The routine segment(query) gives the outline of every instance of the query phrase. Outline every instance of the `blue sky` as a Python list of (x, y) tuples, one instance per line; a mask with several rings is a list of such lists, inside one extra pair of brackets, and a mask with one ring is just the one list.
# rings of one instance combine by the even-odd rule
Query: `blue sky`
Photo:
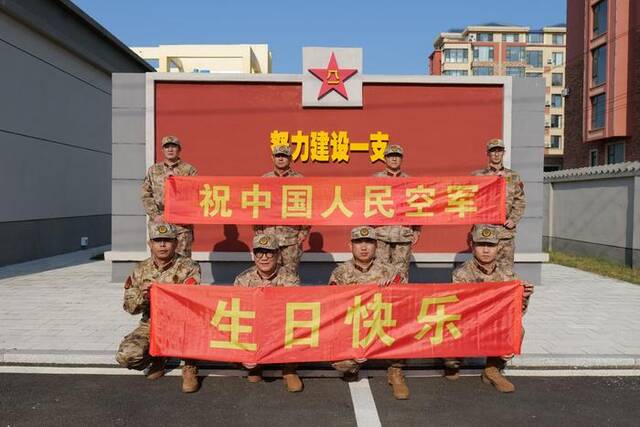
[(439, 32), (474, 24), (496, 22), (522, 25), (538, 28), (567, 21), (565, 0), (410, 0), (369, 1), (353, 0), (290, 1), (286, 0), (259, 1), (195, 0), (170, 1), (160, 0), (73, 0), (76, 4), (126, 44), (130, 46), (149, 46), (161, 44), (218, 44), (267, 43), (272, 53), (272, 71), (276, 73), (300, 73), (302, 46), (364, 47), (364, 73), (369, 74), (425, 74), (434, 39)]

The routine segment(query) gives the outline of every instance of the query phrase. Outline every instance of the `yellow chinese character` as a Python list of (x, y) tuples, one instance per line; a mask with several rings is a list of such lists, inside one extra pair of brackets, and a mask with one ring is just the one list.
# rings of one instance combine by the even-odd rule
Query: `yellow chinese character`
[(307, 162), (309, 158), (309, 136), (305, 134), (304, 135), (299, 129), (296, 134), (291, 136), (291, 143), (295, 144), (295, 148), (292, 154), (292, 160), (296, 161), (299, 157), (301, 162)]
[(271, 192), (267, 191), (259, 191), (259, 185), (254, 183), (251, 191), (243, 191), (241, 198), (241, 206), (243, 210), (248, 207), (252, 207), (252, 218), (259, 218), (259, 208), (271, 208)]
[(271, 148), (272, 150), (275, 146), (282, 145), (289, 145), (289, 133), (286, 131), (281, 131), (275, 130), (270, 133)]
[(478, 185), (450, 185), (447, 187), (448, 199), (448, 207), (444, 209), (447, 212), (457, 213), (460, 218), (464, 218), (467, 213), (476, 212), (477, 209), (474, 205), (474, 197), (478, 190)]
[(343, 131), (335, 132), (335, 131), (331, 133), (331, 140), (330, 142), (332, 151), (331, 154), (331, 162), (348, 162), (350, 157), (349, 154), (349, 150), (350, 144), (347, 132)]
[[(227, 311), (227, 301), (219, 300), (214, 315), (211, 321), (211, 325), (221, 332), (230, 332), (230, 341), (218, 341), (214, 340), (210, 341), (210, 348), (217, 348), (232, 349), (241, 350), (256, 351), (257, 345), (254, 343), (246, 343), (240, 342), (240, 334), (252, 333), (253, 326), (247, 325), (240, 325), (241, 319), (255, 319), (255, 312), (251, 311), (242, 311), (240, 308), (240, 298), (231, 298), (231, 309)], [(224, 318), (229, 318), (229, 323), (220, 323)]]
[[(361, 296), (355, 296), (353, 306), (349, 307), (344, 324), (353, 325), (352, 348), (367, 347), (378, 337), (386, 346), (391, 346), (396, 339), (386, 333), (385, 328), (396, 326), (397, 321), (392, 318), (392, 303), (382, 303), (382, 293), (375, 293), (372, 301), (365, 305), (361, 304)], [(360, 339), (360, 331), (361, 327), (369, 329), (368, 334), (362, 339)]]
[[(454, 339), (459, 339), (462, 335), (460, 331), (453, 322), (461, 319), (461, 315), (457, 314), (445, 314), (445, 304), (460, 301), (456, 295), (449, 295), (444, 297), (427, 298), (423, 298), (419, 315), (417, 317), (418, 323), (435, 323), (435, 329), (434, 334), (430, 339), (431, 345), (440, 345), (443, 341), (443, 330), (445, 326)], [(423, 326), (421, 331), (414, 336), (417, 341), (421, 339), (434, 327), (428, 324)], [(429, 307), (435, 304), (435, 315), (428, 315)]]
[(199, 204), (203, 209), (203, 216), (209, 216), (213, 217), (219, 215), (222, 217), (231, 217), (233, 211), (227, 207), (230, 197), (230, 190), (229, 186), (211, 186), (208, 184), (204, 184), (203, 189), (198, 192), (203, 197)]
[[(287, 303), (286, 308), (285, 343), (285, 348), (291, 348), (296, 345), (306, 345), (312, 347), (319, 347), (320, 315), (320, 302), (309, 302), (307, 303)], [(297, 311), (307, 311), (311, 312), (311, 320), (296, 320), (295, 315)], [(295, 329), (310, 329), (309, 333), (302, 337), (295, 338)]]
[(341, 187), (342, 186), (338, 185), (334, 187), (334, 198), (332, 203), (328, 209), (321, 214), (322, 218), (326, 218), (332, 214), (336, 209), (336, 208), (340, 210), (344, 216), (350, 218), (354, 213), (348, 209), (344, 204), (341, 194)]
[(329, 136), (327, 132), (323, 131), (319, 131), (317, 132), (311, 132), (310, 151), (311, 149), (311, 160), (319, 162), (329, 162)]
[(395, 211), (393, 208), (388, 209), (384, 206), (393, 206), (393, 200), (391, 199), (391, 186), (365, 186), (365, 209), (364, 216), (368, 218), (374, 215), (378, 212), (388, 218), (392, 218)]
[(282, 188), (283, 192), (282, 201), (282, 218), (301, 217), (310, 219), (312, 215), (312, 185), (283, 185)]
[(433, 216), (434, 212), (426, 212), (425, 209), (430, 207), (434, 204), (435, 188), (426, 188), (421, 184), (416, 187), (406, 189), (406, 196), (408, 197), (407, 204), (413, 211), (406, 212), (405, 215), (411, 217), (424, 217)]
[(389, 135), (381, 132), (382, 131), (377, 131), (376, 133), (370, 134), (370, 140), (371, 148), (373, 152), (370, 157), (370, 161), (373, 163), (379, 160), (384, 161), (384, 152), (389, 141)]

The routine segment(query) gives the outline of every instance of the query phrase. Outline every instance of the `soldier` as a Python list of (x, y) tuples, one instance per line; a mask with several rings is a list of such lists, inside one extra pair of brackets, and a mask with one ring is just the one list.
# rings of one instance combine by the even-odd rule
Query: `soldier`
[[(421, 226), (412, 226), (390, 225), (388, 226), (376, 226), (376, 233), (378, 244), (376, 257), (380, 260), (391, 264), (401, 270), (408, 281), (412, 246), (417, 242), (420, 236), (421, 230)], [(384, 152), (386, 168), (382, 171), (375, 173), (373, 177), (385, 177), (389, 178), (400, 177), (409, 177), (406, 173), (402, 172), (401, 167), (403, 159), (403, 148), (399, 145), (388, 145)]]
[[(272, 234), (277, 237), (280, 250), (281, 264), (290, 270), (297, 273), (299, 264), (303, 253), (302, 246), (309, 233), (311, 226), (296, 226), (280, 225), (276, 226), (264, 225), (258, 225), (253, 227), (256, 235), (265, 234)], [(302, 175), (291, 168), (291, 148), (287, 145), (276, 145), (272, 151), (272, 155), (274, 167), (273, 171), (264, 174), (263, 177), (302, 177)]]
[(491, 175), (495, 175), (504, 177), (506, 182), (506, 222), (499, 228), (498, 263), (502, 268), (510, 271), (513, 270), (514, 262), (516, 226), (524, 214), (526, 203), (524, 191), (524, 185), (518, 173), (503, 166), (503, 158), (505, 150), (505, 145), (501, 139), (490, 139), (487, 143), (487, 152), (489, 164), (486, 168), (473, 172), (473, 175), (486, 176)]
[[(166, 222), (163, 217), (164, 205), (164, 189), (165, 181), (168, 177), (173, 175), (180, 176), (193, 176), (197, 174), (196, 168), (180, 159), (181, 148), (181, 144), (178, 138), (174, 136), (165, 136), (162, 140), (162, 147), (164, 160), (151, 166), (148, 170), (142, 186), (142, 200), (143, 206), (151, 222), (156, 224)], [(174, 224), (177, 231), (177, 236), (178, 246), (176, 252), (187, 257), (191, 257), (191, 247), (193, 240), (193, 225), (180, 225)]]
[[(277, 287), (300, 286), (300, 277), (279, 264), (279, 258), (281, 254), (276, 236), (271, 234), (254, 235), (253, 244), (254, 266), (244, 271), (235, 278), (234, 286), (245, 287)], [(303, 385), (297, 373), (295, 364), (284, 364), (283, 369), (283, 379), (288, 392), (299, 392), (303, 390)], [(255, 364), (243, 364), (249, 371), (247, 380), (252, 383), (256, 383), (262, 381), (261, 367)]]
[[(143, 370), (151, 363), (146, 377), (150, 380), (156, 380), (164, 375), (166, 358), (152, 358), (149, 353), (150, 314), (149, 309), (149, 289), (152, 283), (165, 283), (172, 284), (176, 283), (195, 284), (200, 283), (201, 274), (199, 265), (190, 259), (176, 253), (177, 241), (177, 233), (173, 224), (149, 224), (149, 240), (148, 244), (151, 251), (151, 257), (137, 264), (132, 273), (126, 280), (123, 309), (132, 315), (142, 313), (142, 318), (138, 327), (124, 338), (120, 345), (116, 355), (116, 360), (120, 365), (129, 369)], [(189, 393), (197, 391), (199, 387), (197, 376), (197, 368), (193, 361), (185, 360), (185, 364), (182, 368), (182, 392)]]
[[(473, 257), (464, 263), (453, 272), (453, 283), (462, 283), (495, 282), (519, 280), (512, 270), (504, 269), (496, 263), (500, 240), (499, 236), (501, 231), (499, 226), (481, 224), (473, 227), (471, 234)], [(515, 386), (502, 375), (501, 371), (513, 355), (508, 355), (497, 357), (488, 357), (481, 377), (483, 382), (494, 385), (497, 390), (504, 393), (515, 391)], [(460, 359), (445, 359), (445, 378), (455, 380), (459, 378)], [(533, 292), (533, 284), (522, 282), (524, 287), (522, 307), (524, 313), (528, 305), (529, 299)]]
[[(376, 250), (377, 242), (374, 228), (367, 226), (352, 228), (350, 246), (353, 256), (352, 260), (343, 263), (334, 269), (329, 280), (330, 285), (378, 284), (386, 287), (392, 283), (399, 283), (406, 280), (402, 272), (393, 266), (376, 259)], [(405, 365), (405, 360), (392, 360), (388, 369), (388, 383), (392, 386), (394, 398), (403, 400), (409, 398), (409, 389), (405, 382), (402, 369)], [(367, 359), (353, 359), (335, 362), (331, 365), (337, 370), (343, 373), (344, 381), (356, 381), (361, 364)]]

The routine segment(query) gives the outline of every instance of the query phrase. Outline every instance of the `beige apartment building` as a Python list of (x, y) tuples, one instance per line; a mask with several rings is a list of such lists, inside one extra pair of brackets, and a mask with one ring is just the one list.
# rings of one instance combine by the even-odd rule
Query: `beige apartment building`
[(130, 47), (136, 54), (144, 59), (159, 72), (188, 72), (211, 73), (271, 73), (271, 54), (267, 44), (237, 45), (203, 45), (161, 45), (153, 47)]
[(440, 33), (434, 43), (434, 51), (429, 57), (429, 70), (431, 75), (463, 76), (482, 75), (509, 75), (515, 77), (544, 78), (546, 83), (545, 116), (545, 155), (544, 170), (550, 171), (562, 168), (562, 160), (564, 145), (565, 90), (566, 28), (565, 24), (550, 26), (537, 30), (533, 30), (525, 26), (513, 26), (497, 24), (486, 24)]

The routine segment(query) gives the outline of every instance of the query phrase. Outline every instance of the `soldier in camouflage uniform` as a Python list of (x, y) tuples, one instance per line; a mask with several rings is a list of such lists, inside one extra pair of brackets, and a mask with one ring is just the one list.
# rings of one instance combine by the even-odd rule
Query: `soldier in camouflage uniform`
[[(381, 286), (387, 286), (393, 283), (407, 282), (403, 272), (390, 264), (380, 261), (376, 257), (376, 251), (377, 241), (375, 237), (375, 229), (368, 226), (362, 226), (352, 229), (350, 246), (353, 256), (352, 260), (343, 263), (334, 269), (329, 280), (329, 285), (364, 285), (377, 284)], [(394, 397), (403, 400), (409, 398), (409, 390), (405, 382), (402, 369), (405, 365), (405, 360), (392, 360), (388, 369), (388, 383), (392, 386)], [(344, 381), (353, 381), (357, 380), (360, 367), (367, 359), (353, 359), (335, 362), (331, 365), (343, 374)]]
[[(148, 170), (142, 185), (142, 203), (151, 223), (164, 223), (163, 213), (164, 209), (164, 190), (165, 180), (170, 176), (193, 176), (197, 174), (196, 168), (180, 159), (181, 144), (178, 138), (174, 136), (165, 136), (162, 140), (162, 145), (164, 160), (151, 166)], [(177, 240), (178, 242), (177, 253), (187, 257), (191, 257), (191, 248), (193, 240), (193, 226), (184, 224), (174, 224), (177, 231)]]
[[(376, 226), (376, 234), (378, 242), (376, 258), (393, 265), (403, 272), (408, 281), (409, 269), (412, 251), (412, 246), (418, 241), (421, 231), (421, 226), (416, 226), (389, 225), (387, 226)], [(410, 177), (401, 170), (403, 158), (403, 148), (399, 145), (388, 145), (384, 153), (386, 166), (385, 170), (375, 173), (373, 177), (384, 177), (388, 178), (401, 177)]]
[[(277, 236), (280, 249), (281, 264), (288, 268), (291, 271), (298, 272), (299, 263), (303, 253), (302, 244), (309, 234), (310, 226), (296, 226), (280, 225), (276, 226), (268, 225), (258, 225), (253, 227), (256, 235), (263, 234), (272, 234)], [(274, 169), (262, 176), (264, 177), (302, 177), (302, 175), (291, 168), (291, 148), (287, 145), (277, 145), (272, 149), (272, 154)]]
[[(149, 353), (150, 316), (149, 297), (149, 289), (152, 283), (184, 284), (199, 284), (201, 275), (199, 265), (190, 259), (176, 253), (177, 241), (177, 233), (174, 226), (167, 224), (149, 224), (149, 230), (151, 257), (137, 264), (132, 273), (126, 280), (123, 309), (131, 314), (143, 314), (138, 327), (123, 339), (116, 354), (116, 360), (120, 365), (129, 369), (143, 370), (151, 363), (147, 375), (147, 379), (154, 380), (163, 376), (166, 358), (152, 358)], [(197, 376), (197, 368), (193, 361), (185, 361), (182, 371), (183, 376), (182, 391), (187, 393), (197, 391), (199, 387)]]
[[(235, 278), (234, 286), (245, 287), (279, 287), (300, 286), (300, 277), (279, 264), (280, 251), (277, 236), (269, 234), (254, 235), (253, 244), (254, 266), (244, 271)], [(299, 392), (303, 390), (303, 385), (297, 373), (295, 364), (284, 364), (283, 369), (283, 379), (288, 392)], [(261, 367), (254, 364), (243, 364), (249, 371), (247, 378), (249, 382), (256, 383), (262, 381)]]
[(492, 139), (487, 142), (487, 153), (489, 160), (489, 164), (486, 168), (473, 172), (473, 175), (484, 176), (495, 175), (504, 177), (506, 182), (506, 222), (499, 229), (498, 264), (500, 264), (502, 269), (513, 270), (514, 264), (516, 226), (524, 214), (526, 203), (524, 191), (524, 185), (518, 173), (503, 166), (503, 159), (505, 148), (503, 141), (500, 139)]
[[(501, 230), (499, 226), (481, 224), (473, 227), (471, 234), (473, 257), (465, 262), (453, 272), (453, 283), (460, 283), (498, 282), (514, 280), (519, 280), (512, 270), (502, 268), (497, 262), (497, 256)], [(493, 384), (498, 391), (506, 393), (515, 391), (515, 386), (502, 375), (501, 371), (513, 355), (507, 355), (498, 357), (488, 357), (486, 366), (483, 371), (482, 378), (483, 382)], [(445, 378), (455, 380), (459, 378), (460, 359), (445, 359)], [(533, 285), (527, 282), (523, 282), (524, 291), (522, 304), (523, 314), (526, 310), (533, 291)]]

